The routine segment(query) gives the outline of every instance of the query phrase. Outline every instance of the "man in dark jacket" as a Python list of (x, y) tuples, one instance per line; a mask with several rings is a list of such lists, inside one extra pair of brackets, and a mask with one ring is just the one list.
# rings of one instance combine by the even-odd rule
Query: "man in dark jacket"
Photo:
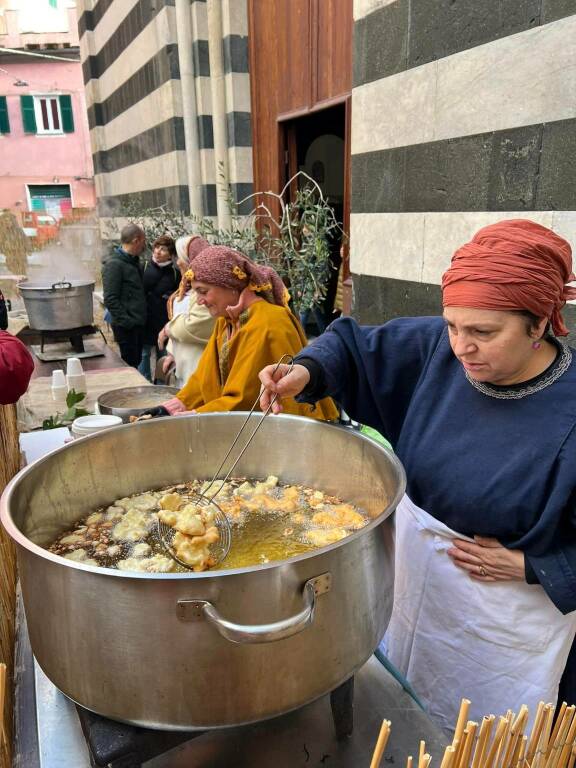
[(111, 324), (115, 340), (118, 344), (122, 358), (129, 366), (138, 367), (142, 353), (144, 328), (147, 314), (145, 293), (143, 285), (143, 270), (139, 258), (146, 246), (145, 234), (141, 228), (134, 224), (128, 224), (121, 230), (121, 245), (103, 267), (104, 304), (111, 316)]

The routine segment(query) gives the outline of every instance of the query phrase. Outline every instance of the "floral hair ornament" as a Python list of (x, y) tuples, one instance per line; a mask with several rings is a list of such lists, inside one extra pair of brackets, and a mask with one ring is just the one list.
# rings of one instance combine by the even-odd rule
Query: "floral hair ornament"
[(194, 270), (192, 269), (188, 269), (184, 274), (184, 278), (190, 281), (194, 280), (195, 276)]
[(247, 275), (241, 267), (237, 265), (235, 265), (232, 270), (232, 274), (236, 276), (239, 280), (245, 280), (247, 279)]

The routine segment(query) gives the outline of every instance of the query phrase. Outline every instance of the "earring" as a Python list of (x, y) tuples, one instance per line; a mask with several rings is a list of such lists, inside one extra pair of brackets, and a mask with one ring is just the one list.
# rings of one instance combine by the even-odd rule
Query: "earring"
[(540, 348), (541, 344), (539, 341), (534, 341), (532, 344), (532, 348), (535, 350), (537, 350)]

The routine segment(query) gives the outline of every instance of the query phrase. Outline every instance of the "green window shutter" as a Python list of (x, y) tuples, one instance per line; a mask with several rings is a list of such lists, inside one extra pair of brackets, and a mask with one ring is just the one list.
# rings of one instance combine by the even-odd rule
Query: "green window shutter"
[(23, 126), (25, 133), (37, 133), (34, 105), (34, 100), (32, 96), (26, 95), (20, 97)]
[(62, 121), (63, 133), (70, 133), (74, 132), (74, 125), (72, 107), (70, 95), (61, 95), (59, 98)]
[(5, 134), (10, 132), (9, 119), (8, 114), (6, 96), (0, 96), (0, 133)]

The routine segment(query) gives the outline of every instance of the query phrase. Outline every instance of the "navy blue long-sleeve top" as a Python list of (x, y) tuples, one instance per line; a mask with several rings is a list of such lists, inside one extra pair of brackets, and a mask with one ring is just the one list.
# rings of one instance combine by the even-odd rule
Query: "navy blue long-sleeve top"
[(451, 351), (446, 327), (442, 318), (400, 318), (377, 327), (362, 327), (350, 318), (339, 319), (297, 357), (314, 360), (323, 370), (321, 390), (300, 397), (309, 403), (330, 394), (353, 419), (377, 429), (391, 442), (407, 473), (407, 492), (413, 502), (458, 533), (496, 538), (505, 546), (523, 551), (538, 579), (555, 605), (565, 614), (576, 609), (576, 360), (554, 383), (521, 399), (497, 399), (476, 390), (466, 378), (464, 369)]

